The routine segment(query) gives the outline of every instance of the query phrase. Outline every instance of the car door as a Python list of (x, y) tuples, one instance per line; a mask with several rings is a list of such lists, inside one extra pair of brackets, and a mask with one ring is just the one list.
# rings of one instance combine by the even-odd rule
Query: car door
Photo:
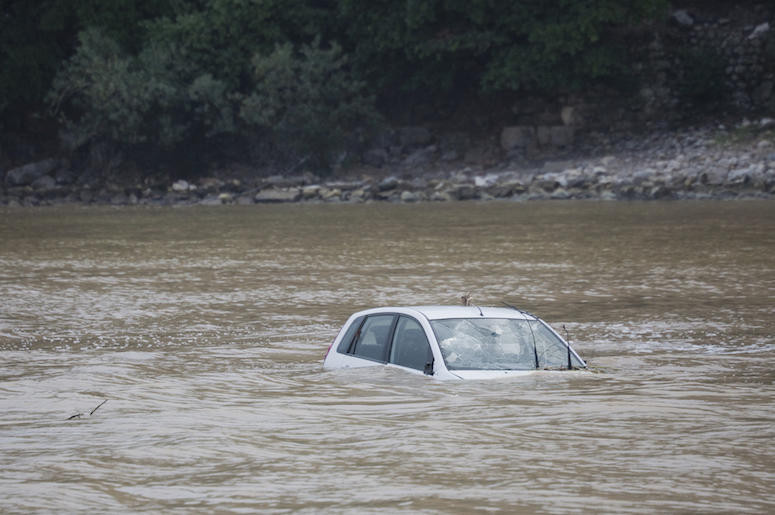
[(432, 375), (433, 369), (433, 355), (425, 331), (420, 323), (412, 317), (400, 314), (394, 328), (388, 362), (392, 364), (423, 372)]

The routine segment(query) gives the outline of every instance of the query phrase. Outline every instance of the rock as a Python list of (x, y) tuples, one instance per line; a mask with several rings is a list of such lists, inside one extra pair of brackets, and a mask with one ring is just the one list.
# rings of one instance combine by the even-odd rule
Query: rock
[(397, 177), (393, 176), (388, 176), (378, 183), (377, 187), (379, 191), (386, 191), (391, 190), (397, 188), (399, 182)]
[(689, 27), (694, 26), (694, 18), (686, 9), (680, 9), (673, 12), (670, 19), (682, 26)]
[(700, 183), (713, 186), (721, 185), (726, 182), (728, 174), (728, 170), (720, 166), (715, 166), (707, 169), (700, 173), (699, 178)]
[(342, 189), (334, 187), (336, 188), (325, 188), (321, 189), (320, 193), (320, 197), (325, 201), (332, 202), (336, 201), (341, 200), (342, 194)]
[(46, 191), (51, 190), (57, 187), (57, 183), (54, 177), (52, 177), (49, 175), (43, 175), (34, 181), (31, 185), (35, 190)]
[(51, 158), (12, 169), (7, 172), (5, 179), (6, 184), (10, 186), (20, 186), (29, 185), (41, 177), (49, 174), (59, 166), (59, 160)]
[(558, 200), (571, 198), (569, 192), (565, 189), (561, 187), (555, 190), (551, 193), (550, 198), (553, 199)]
[(658, 185), (660, 186), (655, 186), (649, 191), (649, 196), (654, 199), (663, 199), (668, 198), (672, 193), (664, 186)]
[(502, 129), (500, 137), (500, 146), (504, 151), (508, 151), (519, 148), (520, 149), (525, 149), (536, 143), (536, 136), (535, 129), (531, 126), (509, 126)]
[(256, 194), (254, 198), (257, 203), (272, 203), (295, 202), (301, 197), (301, 192), (298, 188), (282, 189), (271, 188), (269, 189), (263, 190)]
[(458, 199), (461, 200), (470, 200), (475, 199), (479, 197), (479, 192), (477, 188), (470, 184), (461, 184), (455, 187), (455, 191)]
[(613, 201), (617, 200), (617, 197), (615, 193), (609, 190), (605, 190), (601, 192), (599, 196), (600, 200), (607, 201)]
[(560, 185), (555, 179), (555, 178), (548, 175), (544, 175), (536, 178), (530, 186), (530, 191), (533, 192), (541, 191), (546, 192), (551, 192), (558, 188)]
[(773, 145), (772, 141), (767, 140), (763, 140), (758, 142), (756, 146), (758, 151), (768, 151), (771, 147), (772, 149)]
[(400, 194), (400, 199), (402, 202), (409, 203), (417, 202), (420, 198), (416, 192), (405, 190)]
[(368, 192), (364, 188), (360, 188), (351, 192), (349, 200), (353, 202), (361, 202), (365, 201), (368, 197)]
[(304, 200), (310, 200), (318, 197), (322, 188), (320, 185), (309, 185), (302, 188), (301, 195)]
[(745, 185), (751, 182), (753, 177), (756, 175), (756, 170), (754, 170), (752, 166), (747, 168), (737, 169), (729, 172), (727, 178), (727, 184), (736, 185)]
[(218, 196), (214, 194), (209, 194), (202, 198), (199, 202), (200, 205), (209, 206), (213, 206), (220, 205), (223, 203)]
[[(274, 175), (263, 179), (263, 186), (276, 189), (282, 189), (299, 187), (305, 184), (306, 180), (304, 176), (294, 176)], [(239, 182), (237, 180), (237, 186), (239, 186)]]
[(178, 180), (172, 184), (171, 189), (173, 192), (180, 193), (189, 192), (190, 186), (188, 182), (184, 180)]
[(436, 201), (446, 202), (451, 201), (456, 199), (450, 192), (446, 191), (434, 191), (431, 196), (429, 200)]
[(750, 40), (756, 39), (765, 35), (769, 32), (770, 26), (768, 22), (766, 22), (759, 25), (757, 25), (747, 39)]

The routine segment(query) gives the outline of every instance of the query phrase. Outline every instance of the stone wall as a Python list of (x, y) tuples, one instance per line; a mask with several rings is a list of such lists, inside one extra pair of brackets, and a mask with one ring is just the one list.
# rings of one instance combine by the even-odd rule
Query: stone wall
[(626, 94), (619, 90), (600, 90), (578, 95), (572, 94), (554, 99), (522, 98), (511, 106), (513, 124), (502, 127), (500, 134), (500, 149), (507, 155), (537, 158), (573, 147), (578, 138), (595, 131), (627, 131), (664, 126), (679, 121), (690, 121), (700, 113), (748, 115), (754, 118), (775, 114), (775, 7), (763, 2), (743, 10), (733, 4), (724, 11), (711, 14), (684, 8), (675, 9), (665, 25), (643, 36), (631, 53), (641, 57), (631, 65), (637, 87), (634, 94)]

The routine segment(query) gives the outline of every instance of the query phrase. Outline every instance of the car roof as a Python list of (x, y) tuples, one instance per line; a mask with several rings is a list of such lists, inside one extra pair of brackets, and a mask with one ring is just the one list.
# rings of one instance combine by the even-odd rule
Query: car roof
[(534, 316), (516, 309), (507, 307), (465, 306), (438, 306), (431, 306), (385, 307), (370, 309), (357, 314), (370, 314), (392, 312), (411, 314), (419, 314), (430, 320), (448, 319), (457, 318), (502, 318), (535, 320)]

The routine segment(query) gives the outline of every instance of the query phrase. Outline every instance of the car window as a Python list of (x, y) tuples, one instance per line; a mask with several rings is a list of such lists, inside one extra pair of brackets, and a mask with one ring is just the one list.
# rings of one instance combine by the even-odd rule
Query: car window
[(354, 320), (347, 330), (340, 343), (337, 349), (338, 352), (344, 354), (351, 350), (352, 344), (358, 330), (361, 326), (365, 317), (361, 316)]
[[(548, 328), (543, 324), (534, 324), (534, 330), (536, 350), (539, 362), (539, 368), (557, 368), (562, 369), (568, 367), (568, 355), (569, 353), (567, 345), (561, 340)], [(582, 367), (584, 366), (573, 353), (570, 354), (572, 367)]]
[(432, 355), (429, 343), (422, 327), (418, 321), (412, 318), (400, 315), (394, 335), (390, 353), (390, 363), (407, 367), (419, 370), (424, 370), (426, 364), (432, 360)]
[(395, 317), (395, 315), (375, 315), (367, 317), (361, 328), (360, 333), (355, 345), (353, 352), (356, 356), (367, 358), (380, 361), (386, 361), (386, 357), (390, 333)]

